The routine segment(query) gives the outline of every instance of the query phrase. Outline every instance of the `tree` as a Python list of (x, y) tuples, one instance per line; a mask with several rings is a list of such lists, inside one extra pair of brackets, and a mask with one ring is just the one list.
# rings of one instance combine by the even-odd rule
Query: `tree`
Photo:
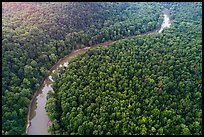
[(32, 66), (28, 65), (27, 64), (24, 68), (25, 77), (26, 76), (32, 75), (33, 71), (33, 70)]
[(188, 128), (186, 127), (182, 129), (182, 134), (185, 135), (190, 135), (191, 134)]

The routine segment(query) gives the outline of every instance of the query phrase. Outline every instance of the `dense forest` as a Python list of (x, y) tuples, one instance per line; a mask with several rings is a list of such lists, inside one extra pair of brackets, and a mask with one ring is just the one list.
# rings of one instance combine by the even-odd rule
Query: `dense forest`
[[(167, 29), (161, 34), (152, 34), (141, 36), (136, 36), (135, 38), (122, 40), (113, 43), (107, 48), (99, 47), (79, 56), (71, 61), (67, 69), (55, 80), (54, 89), (55, 93), (50, 93), (46, 108), (49, 116), (54, 124), (48, 128), (56, 134), (71, 135), (88, 135), (92, 134), (97, 135), (191, 135), (197, 135), (201, 134), (202, 111), (201, 108), (201, 82), (202, 78), (201, 61), (202, 45), (201, 34), (201, 5), (197, 5), (185, 3), (177, 4), (165, 4), (174, 11), (171, 15), (174, 20), (171, 28)], [(197, 16), (190, 16), (191, 10), (195, 11)]]
[[(201, 123), (202, 119), (201, 104), (201, 63), (202, 39), (201, 41), (202, 29), (201, 23), (202, 15), (202, 7), (201, 3), (153, 3), (146, 2), (134, 3), (113, 3), (91, 2), (87, 3), (83, 2), (78, 3), (28, 2), (24, 3), (16, 2), (6, 2), (2, 4), (2, 134), (9, 135), (25, 134), (26, 122), (26, 116), (28, 112), (28, 105), (33, 95), (40, 85), (41, 80), (47, 75), (51, 66), (64, 56), (74, 50), (111, 40), (119, 40), (106, 48), (97, 48), (79, 56), (71, 61), (67, 69), (59, 76), (54, 84), (55, 93), (50, 93), (46, 108), (49, 116), (53, 124), (48, 128), (56, 134), (176, 134), (201, 134)], [(162, 25), (163, 17), (162, 11), (164, 7), (170, 9), (173, 22), (171, 27), (160, 34), (137, 36), (137, 35), (154, 30)], [(123, 40), (118, 39), (129, 37), (127, 36), (136, 36), (135, 38)]]
[[(69, 53), (73, 50), (109, 40), (113, 40), (130, 35), (134, 35), (153, 30), (162, 24), (162, 12), (158, 5), (153, 3), (54, 3), (50, 2), (46, 3), (32, 2), (23, 3), (17, 2), (9, 2), (7, 3), (2, 3), (2, 128), (2, 134), (24, 134), (26, 125), (26, 115), (28, 111), (28, 106), (29, 102), (37, 88), (39, 88), (40, 81), (48, 74), (48, 71), (55, 62), (60, 58)], [(156, 6), (156, 10), (152, 8)], [(146, 11), (142, 9), (146, 7)], [(144, 25), (149, 22), (149, 25)]]

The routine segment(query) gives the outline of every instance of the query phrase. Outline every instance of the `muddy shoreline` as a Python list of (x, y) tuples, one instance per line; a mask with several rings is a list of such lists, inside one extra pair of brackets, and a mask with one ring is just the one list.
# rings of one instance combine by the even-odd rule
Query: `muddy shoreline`
[[(30, 102), (29, 107), (28, 113), (27, 115), (27, 119), (26, 134), (28, 134), (29, 128), (31, 125), (31, 111), (34, 101), (36, 98), (40, 93), (42, 88), (43, 88), (44, 84), (45, 81), (49, 79), (49, 77), (53, 72), (53, 70), (56, 70), (59, 66), (59, 65), (63, 64), (64, 61), (71, 57), (79, 54), (84, 51), (88, 51), (88, 50), (93, 48), (96, 47), (101, 46), (106, 47), (113, 43), (114, 42), (121, 40), (127, 39), (129, 38), (133, 38), (137, 36), (141, 36), (147, 34), (156, 33), (154, 32), (158, 33), (158, 32), (161, 28), (161, 26), (151, 31), (147, 32), (144, 33), (139, 35), (127, 37), (124, 37), (118, 40), (113, 41), (111, 40), (101, 43), (93, 45), (89, 47), (85, 47), (81, 49), (75, 50), (70, 53), (66, 55), (62, 58), (57, 61), (50, 69), (48, 74), (47, 75), (42, 81), (41, 79), (40, 86), (34, 94), (33, 97)], [(170, 18), (170, 14), (168, 12), (170, 11), (165, 9), (164, 12), (164, 14), (168, 16), (169, 20)], [(48, 124), (49, 122), (48, 126), (52, 123), (49, 119)], [(52, 133), (51, 133), (52, 135), (54, 134)], [(171, 20), (170, 21), (171, 23)]]

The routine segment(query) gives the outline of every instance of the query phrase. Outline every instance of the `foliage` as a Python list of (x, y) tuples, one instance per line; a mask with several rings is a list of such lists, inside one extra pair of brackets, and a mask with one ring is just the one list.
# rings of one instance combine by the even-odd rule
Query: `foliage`
[[(147, 3), (129, 4), (131, 3), (77, 3), (73, 2), (69, 3), (54, 3), (50, 2), (46, 3), (32, 2), (4, 2), (2, 6), (2, 73), (2, 118), (2, 134), (22, 134), (25, 132), (26, 124), (26, 114), (28, 111), (28, 107), (29, 101), (37, 88), (39, 87), (40, 80), (48, 74), (48, 71), (55, 62), (60, 58), (69, 53), (73, 50), (77, 49), (109, 40), (121, 38), (121, 37), (135, 34), (135, 30), (138, 30), (137, 34), (151, 30), (160, 25), (162, 20), (160, 16), (161, 12), (159, 8), (151, 13), (152, 9), (151, 5)], [(143, 24), (149, 22), (157, 22), (152, 24), (152, 26), (147, 27)], [(13, 118), (13, 111), (15, 111), (18, 118)], [(145, 6), (148, 10), (142, 11)]]
[[(201, 124), (202, 120), (201, 107), (201, 82), (202, 78), (201, 61), (202, 46), (201, 37), (201, 24), (187, 22), (187, 19), (179, 24), (173, 23), (170, 29), (165, 29), (163, 33), (159, 34), (151, 34), (115, 42), (107, 48), (99, 47), (79, 56), (74, 60), (72, 60), (64, 73), (60, 75), (59, 80), (55, 82), (55, 95), (58, 111), (54, 112), (60, 114), (60, 117), (56, 119), (58, 127), (52, 129), (59, 134), (68, 134), (91, 135), (89, 134), (104, 135), (108, 134), (115, 135), (121, 134), (124, 135), (134, 134), (149, 135), (194, 135), (201, 134)], [(51, 126), (55, 127), (55, 123)], [(177, 16), (174, 20), (177, 21)]]
[[(48, 113), (53, 122), (53, 126), (48, 130), (55, 130), (55, 134), (112, 134), (114, 133), (102, 129), (110, 129), (116, 124), (115, 134), (120, 133), (128, 134), (127, 125), (133, 128), (128, 128), (131, 132), (135, 131), (138, 134), (148, 134), (150, 129), (154, 133), (167, 132), (165, 128), (158, 131), (159, 122), (152, 128), (147, 127), (147, 117), (140, 117), (136, 120), (141, 122), (141, 126), (135, 127), (133, 122), (127, 123), (125, 118), (129, 118), (133, 114), (128, 111), (135, 108), (131, 103), (138, 99), (137, 96), (146, 95), (149, 89), (142, 91), (146, 84), (141, 82), (138, 78), (146, 80), (154, 91), (163, 90), (168, 94), (177, 95), (184, 88), (191, 93), (186, 95), (186, 99), (180, 99), (179, 118), (184, 108), (192, 113), (187, 113), (185, 127), (181, 127), (178, 123), (175, 128), (178, 133), (189, 134), (200, 134), (200, 121), (202, 114), (200, 110), (201, 88), (201, 67), (201, 31), (200, 20), (202, 13), (199, 9), (201, 8), (201, 3), (195, 3), (195, 13), (193, 18), (189, 12), (194, 9), (187, 10), (187, 6), (194, 7), (192, 3), (184, 4), (173, 3), (173, 5), (164, 3), (111, 3), (91, 2), (87, 3), (81, 2), (58, 3), (48, 2), (43, 3), (35, 2), (3, 2), (2, 5), (2, 134), (25, 134), (27, 113), (29, 103), (35, 91), (39, 86), (40, 81), (47, 75), (52, 65), (60, 58), (74, 50), (87, 46), (111, 40), (115, 40), (130, 36), (136, 35), (153, 30), (161, 25), (163, 19), (162, 10), (162, 6), (167, 6), (174, 7), (172, 10), (175, 25), (170, 29), (164, 30), (165, 33), (152, 38), (144, 37), (148, 40), (145, 40), (139, 36), (136, 40), (122, 41), (107, 49), (97, 49), (84, 54), (81, 58), (85, 64), (78, 59), (72, 62), (68, 69), (75, 67), (70, 72), (75, 70), (71, 76), (64, 74), (63, 80), (72, 79), (68, 86), (60, 80), (58, 84), (54, 84), (59, 92), (51, 96), (47, 104)], [(69, 104), (62, 107), (58, 107), (60, 103), (65, 104), (67, 99), (65, 91), (61, 92), (58, 85), (62, 85), (61, 89), (72, 88), (74, 97), (70, 95)], [(114, 112), (109, 119), (106, 110), (112, 112), (111, 104), (108, 103), (112, 97), (117, 96), (119, 100), (115, 104)], [(138, 108), (136, 112), (138, 116), (144, 113), (147, 115), (149, 112), (143, 110), (141, 106), (142, 102), (136, 102)], [(168, 69), (173, 73), (167, 73), (171, 76), (164, 76), (164, 72), (157, 72), (164, 69), (164, 65), (171, 65)], [(178, 14), (183, 8), (186, 12), (181, 14), (183, 15), (181, 24), (177, 24), (180, 18)], [(147, 58), (158, 64), (149, 66), (144, 62)], [(128, 104), (127, 100), (135, 91), (136, 88), (138, 93)], [(60, 117), (70, 132), (64, 131), (60, 122)], [(138, 57), (138, 61), (133, 67), (129, 61), (134, 59)], [(169, 42), (169, 48), (164, 48), (169, 38), (174, 39)], [(155, 41), (152, 44), (158, 48), (151, 50), (151, 39)], [(98, 105), (105, 105), (105, 107), (95, 106), (94, 99), (97, 99)], [(159, 105), (162, 99), (161, 96), (154, 102)], [(154, 112), (160, 114), (161, 112), (160, 108), (155, 108)], [(97, 108), (97, 116), (92, 115), (94, 108)], [(86, 109), (78, 107), (79, 103), (83, 103)], [(172, 104), (172, 108), (177, 107), (178, 101)], [(152, 68), (156, 70), (150, 73), (147, 68)], [(122, 111), (118, 112), (119, 109), (117, 105), (122, 105)], [(153, 58), (148, 58), (150, 53), (156, 56)], [(147, 100), (144, 100), (145, 104), (154, 103)], [(67, 121), (64, 116), (68, 117), (72, 121)], [(112, 120), (109, 126), (106, 120)], [(141, 45), (135, 49), (134, 44)], [(103, 125), (97, 124), (101, 122), (106, 121)], [(135, 67), (138, 73), (135, 77)], [(184, 118), (179, 121), (181, 123), (186, 119)], [(101, 86), (100, 93), (97, 88)], [(173, 50), (171, 54), (165, 54)], [(176, 78), (172, 82), (172, 76)], [(107, 83), (113, 81), (113, 85)], [(82, 69), (81, 75), (78, 70)], [(91, 121), (92, 116), (95, 121)], [(131, 90), (129, 87), (135, 87)], [(142, 69), (145, 64), (146, 68)], [(110, 72), (106, 71), (107, 67)], [(108, 80), (111, 75), (112, 79)], [(128, 110), (124, 111), (127, 106)], [(173, 34), (170, 32), (178, 32)], [(171, 60), (166, 64), (167, 60)], [(86, 115), (82, 114), (86, 111)], [(98, 116), (100, 112), (102, 116)], [(193, 125), (190, 121), (194, 121)], [(182, 45), (178, 47), (175, 45)], [(101, 102), (108, 102), (104, 104)]]

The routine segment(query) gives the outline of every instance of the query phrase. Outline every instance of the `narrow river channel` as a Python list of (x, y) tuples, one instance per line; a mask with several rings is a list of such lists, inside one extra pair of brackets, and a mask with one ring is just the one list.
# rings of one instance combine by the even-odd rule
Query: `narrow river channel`
[(161, 33), (162, 32), (164, 28), (169, 27), (170, 27), (171, 24), (170, 19), (170, 14), (168, 9), (164, 9), (164, 20), (159, 31), (157, 32)]
[[(99, 46), (107, 46), (113, 42), (115, 41), (108, 41), (106, 42), (89, 47), (85, 47), (85, 48), (77, 50), (72, 52), (68, 55), (61, 59), (52, 67), (50, 71), (49, 76), (46, 77), (40, 87), (40, 88), (36, 93), (31, 101), (27, 118), (27, 124), (26, 133), (29, 135), (50, 135), (52, 134), (48, 132), (48, 127), (51, 123), (46, 113), (45, 107), (47, 99), (47, 93), (51, 91), (52, 92), (54, 92), (52, 86), (52, 84), (53, 80), (51, 75), (54, 73), (58, 73), (59, 68), (62, 67), (67, 67), (68, 65), (68, 60), (73, 57), (85, 52), (89, 49), (92, 48)], [(164, 9), (164, 20), (161, 26), (161, 28), (157, 31), (160, 33), (162, 32), (164, 28), (169, 27), (170, 27), (171, 24), (169, 16), (169, 11), (166, 9)]]

